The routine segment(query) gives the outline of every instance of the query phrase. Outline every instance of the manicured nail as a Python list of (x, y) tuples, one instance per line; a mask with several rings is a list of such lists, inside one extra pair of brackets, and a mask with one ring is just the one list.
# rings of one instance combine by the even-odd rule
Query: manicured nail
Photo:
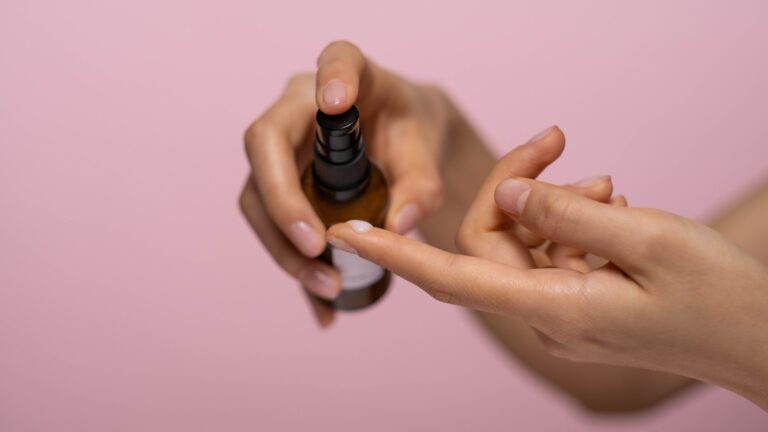
[(528, 140), (527, 144), (535, 143), (536, 142), (542, 139), (551, 133), (555, 126), (551, 126), (543, 130)]
[(288, 231), (288, 236), (292, 242), (304, 255), (312, 257), (322, 252), (324, 240), (305, 222), (301, 220), (290, 225)]
[(303, 271), (299, 276), (300, 281), (305, 288), (312, 293), (322, 298), (331, 300), (338, 296), (339, 292), (339, 288), (332, 277), (321, 270), (311, 268)]
[(365, 221), (359, 220), (350, 220), (346, 222), (348, 223), (356, 233), (364, 233), (372, 229), (373, 227), (370, 223)]
[(346, 102), (347, 96), (347, 91), (346, 84), (340, 80), (334, 79), (326, 84), (323, 90), (323, 99), (324, 103), (330, 106), (335, 106), (340, 105)]
[(524, 208), (530, 192), (530, 185), (525, 182), (513, 179), (507, 179), (500, 183), (495, 190), (495, 200), (498, 206), (507, 213), (514, 215), (521, 215)]
[(587, 187), (603, 182), (607, 180), (610, 181), (611, 177), (607, 175), (602, 176), (598, 176), (586, 178), (576, 182), (571, 185), (581, 187)]
[(357, 254), (357, 251), (350, 245), (345, 241), (340, 238), (331, 235), (327, 235), (326, 238), (327, 240), (332, 246), (350, 253)]
[(421, 217), (421, 212), (418, 206), (414, 203), (409, 203), (400, 209), (395, 219), (395, 231), (399, 234), (404, 234), (410, 231), (414, 228)]

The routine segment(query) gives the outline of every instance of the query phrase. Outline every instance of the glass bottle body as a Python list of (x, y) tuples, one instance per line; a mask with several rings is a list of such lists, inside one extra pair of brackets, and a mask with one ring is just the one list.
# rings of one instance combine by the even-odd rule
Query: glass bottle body
[[(311, 164), (305, 171), (302, 177), (302, 188), (310, 203), (326, 227), (354, 219), (367, 221), (376, 227), (384, 227), (389, 203), (389, 195), (386, 181), (381, 171), (371, 162), (369, 183), (352, 197), (343, 199), (323, 190), (316, 184)], [(356, 310), (365, 308), (377, 302), (387, 291), (391, 278), (390, 272), (356, 256), (329, 246), (319, 258), (338, 269), (342, 280), (342, 291), (334, 301), (323, 301), (331, 307), (338, 310)]]

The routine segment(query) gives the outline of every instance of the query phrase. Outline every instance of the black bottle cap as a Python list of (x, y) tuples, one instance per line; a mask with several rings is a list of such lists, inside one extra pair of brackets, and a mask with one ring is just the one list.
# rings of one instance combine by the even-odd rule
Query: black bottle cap
[(341, 200), (349, 199), (355, 196), (367, 186), (370, 174), (369, 163), (365, 153), (365, 146), (360, 129), (358, 109), (354, 106), (345, 112), (337, 115), (328, 115), (318, 110), (316, 117), (317, 127), (314, 149), (313, 172), (317, 185), (324, 191)]
[(318, 138), (322, 144), (335, 151), (342, 150), (353, 145), (355, 140), (359, 139), (359, 111), (354, 105), (350, 109), (343, 113), (336, 115), (328, 115), (319, 110), (317, 111), (316, 118), (318, 129)]

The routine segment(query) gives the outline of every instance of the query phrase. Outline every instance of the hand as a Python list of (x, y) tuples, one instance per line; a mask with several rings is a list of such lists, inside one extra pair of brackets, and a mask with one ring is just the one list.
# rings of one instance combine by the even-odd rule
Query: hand
[[(520, 318), (535, 329), (546, 348), (555, 355), (573, 360), (639, 367), (684, 375), (735, 390), (768, 410), (768, 271), (762, 264), (707, 227), (678, 216), (655, 210), (627, 208), (599, 203), (562, 188), (517, 176), (538, 171), (538, 167), (530, 168), (531, 145), (514, 150), (498, 163), (466, 217), (456, 242), (465, 255), (455, 255), (380, 229), (357, 232), (345, 223), (329, 229), (329, 241), (389, 269), (416, 284), (440, 301)], [(533, 258), (508, 228), (509, 224), (519, 225), (552, 242), (609, 259), (610, 263), (589, 272), (560, 268), (533, 268)], [(556, 148), (563, 135), (552, 131), (535, 145)]]
[[(300, 189), (299, 174), (311, 159), (311, 145), (314, 135), (314, 119), (317, 108), (328, 114), (342, 113), (356, 103), (361, 111), (363, 131), (368, 146), (369, 156), (382, 168), (390, 183), (390, 205), (385, 228), (401, 233), (411, 230), (421, 220), (439, 207), (442, 200), (442, 185), (439, 168), (444, 139), (451, 120), (451, 105), (438, 89), (409, 82), (373, 64), (354, 46), (346, 42), (334, 42), (324, 49), (319, 58), (317, 74), (302, 74), (291, 79), (280, 99), (249, 127), (245, 135), (245, 146), (252, 169), (240, 196), (240, 206), (249, 223), (277, 263), (288, 273), (300, 280), (305, 289), (322, 298), (333, 299), (340, 291), (340, 278), (333, 268), (316, 259), (326, 246), (325, 228)], [(327, 325), (332, 319), (331, 311), (314, 301), (315, 310), (321, 323)]]

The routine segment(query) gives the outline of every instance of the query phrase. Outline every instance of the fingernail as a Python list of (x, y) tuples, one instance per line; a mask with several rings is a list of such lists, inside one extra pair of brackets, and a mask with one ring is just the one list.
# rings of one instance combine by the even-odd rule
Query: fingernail
[(288, 235), (293, 244), (305, 255), (312, 257), (318, 255), (323, 250), (323, 240), (305, 221), (299, 221), (290, 225), (288, 231)]
[(536, 142), (547, 136), (555, 127), (556, 126), (551, 126), (543, 130), (528, 140), (527, 144), (535, 143)]
[(571, 185), (581, 187), (588, 187), (610, 179), (611, 177), (607, 175), (602, 176), (598, 176), (586, 178), (576, 182)]
[(337, 248), (345, 251), (350, 253), (357, 254), (357, 251), (350, 245), (345, 241), (340, 238), (330, 235), (328, 235), (327, 238), (328, 243)]
[(525, 182), (513, 179), (506, 179), (497, 186), (495, 193), (495, 201), (500, 208), (506, 212), (515, 215), (521, 215), (524, 208), (530, 192), (530, 185)]
[(353, 228), (353, 230), (357, 233), (364, 233), (372, 229), (373, 227), (370, 223), (365, 221), (359, 220), (350, 220), (346, 222)]
[(401, 208), (401, 209), (398, 213), (395, 220), (395, 231), (399, 234), (405, 234), (413, 229), (421, 217), (421, 212), (418, 206), (414, 203), (410, 203)]
[(332, 277), (321, 270), (311, 268), (303, 271), (299, 276), (300, 281), (305, 288), (312, 293), (322, 298), (330, 300), (334, 299), (339, 293), (339, 288)]
[(340, 80), (334, 79), (327, 83), (323, 90), (323, 100), (327, 105), (332, 106), (336, 106), (345, 103), (347, 98), (347, 91), (346, 84)]

